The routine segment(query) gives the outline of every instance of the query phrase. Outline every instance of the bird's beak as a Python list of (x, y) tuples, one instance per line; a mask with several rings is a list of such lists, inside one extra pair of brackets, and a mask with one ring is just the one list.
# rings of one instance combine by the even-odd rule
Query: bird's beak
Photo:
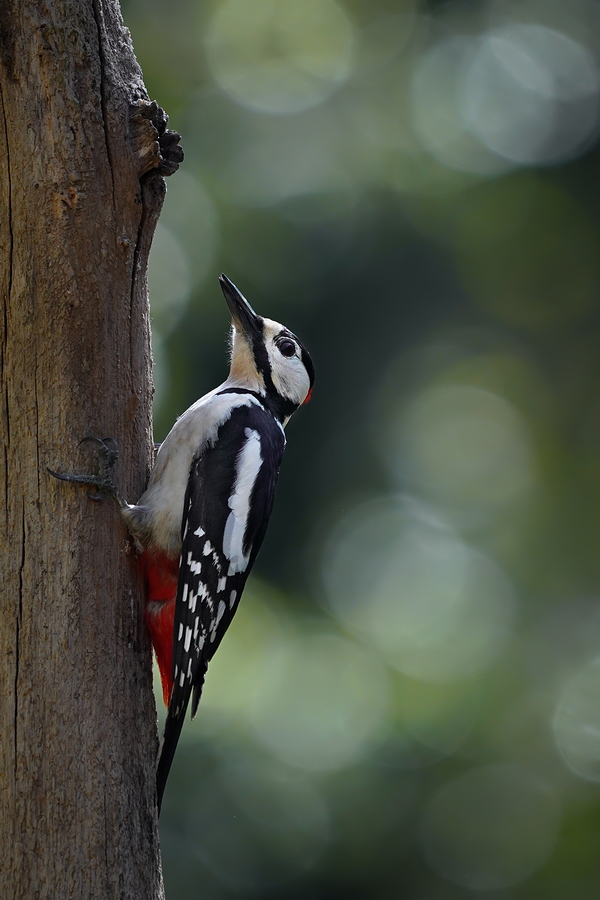
[(221, 274), (218, 279), (231, 314), (235, 327), (251, 340), (253, 336), (262, 334), (262, 318), (256, 314), (248, 302), (241, 293), (226, 275)]

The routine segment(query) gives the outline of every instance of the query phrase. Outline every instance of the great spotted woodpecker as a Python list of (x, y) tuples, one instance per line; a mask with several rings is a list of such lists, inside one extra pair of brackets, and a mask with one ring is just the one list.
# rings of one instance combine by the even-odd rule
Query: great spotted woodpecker
[[(284, 427), (297, 408), (309, 399), (314, 380), (314, 368), (309, 354), (298, 338), (282, 325), (257, 315), (236, 287), (224, 274), (219, 280), (232, 317), (230, 372), (225, 382), (195, 402), (177, 421), (159, 449), (147, 488), (135, 506), (121, 499), (108, 476), (57, 476), (109, 490), (118, 500), (123, 518), (139, 549), (148, 587), (145, 617), (159, 666), (164, 698), (168, 711), (157, 771), (158, 810), (190, 700), (192, 718), (196, 713), (208, 665), (236, 611), (245, 583), (263, 540), (271, 510), (285, 443)], [(113, 462), (113, 452), (100, 442)]]

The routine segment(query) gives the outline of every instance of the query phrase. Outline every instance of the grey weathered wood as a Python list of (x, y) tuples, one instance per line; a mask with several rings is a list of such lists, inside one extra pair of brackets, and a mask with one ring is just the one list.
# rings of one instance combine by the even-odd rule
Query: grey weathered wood
[(77, 446), (84, 434), (115, 437), (121, 446), (116, 478), (124, 495), (134, 499), (142, 492), (151, 460), (151, 384), (146, 272), (148, 250), (164, 192), (164, 180), (150, 171), (159, 163), (157, 131), (143, 114), (148, 97), (116, 0), (0, 0), (0, 297), (1, 433), (0, 478), (4, 525), (0, 539), (1, 616), (0, 623), (0, 896), (8, 898), (129, 898), (153, 900), (163, 895), (155, 805), (154, 767), (157, 743), (149, 645), (142, 621), (142, 589), (125, 530), (112, 501), (93, 505), (83, 489), (52, 480), (45, 468), (86, 471), (93, 460), (89, 448)]

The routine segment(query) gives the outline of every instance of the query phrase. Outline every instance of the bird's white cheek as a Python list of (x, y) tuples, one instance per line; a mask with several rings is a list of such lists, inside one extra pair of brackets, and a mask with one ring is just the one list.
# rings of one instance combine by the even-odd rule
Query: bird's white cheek
[(274, 369), (272, 373), (272, 379), (275, 388), (280, 395), (299, 405), (303, 402), (308, 393), (310, 385), (308, 377), (301, 363), (300, 362), (298, 369), (289, 369), (282, 371)]

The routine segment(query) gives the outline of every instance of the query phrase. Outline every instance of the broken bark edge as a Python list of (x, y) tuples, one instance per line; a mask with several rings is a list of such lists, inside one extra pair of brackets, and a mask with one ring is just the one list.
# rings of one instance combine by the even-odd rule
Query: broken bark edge
[(156, 101), (136, 100), (130, 107), (130, 135), (133, 151), (139, 162), (139, 177), (154, 175), (169, 176), (176, 172), (184, 157), (183, 148), (179, 146), (180, 134), (167, 128), (168, 116)]

